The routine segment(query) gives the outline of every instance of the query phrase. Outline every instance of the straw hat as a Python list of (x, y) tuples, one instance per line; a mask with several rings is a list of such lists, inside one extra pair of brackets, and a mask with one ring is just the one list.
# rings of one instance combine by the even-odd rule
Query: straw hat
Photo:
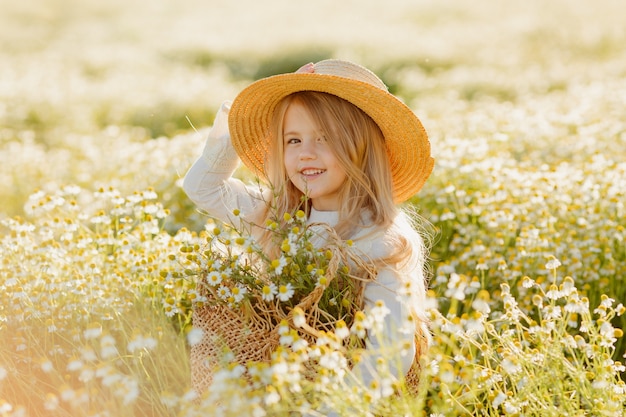
[(357, 106), (367, 114), (378, 124), (385, 138), (389, 162), (392, 174), (394, 191), (394, 201), (399, 202), (405, 201), (419, 191), (432, 171), (434, 162), (430, 155), (430, 143), (425, 130), (416, 115), (403, 103), (388, 91), (386, 86), (374, 73), (363, 67), (353, 63), (341, 60), (325, 60), (314, 64), (314, 73), (291, 73), (272, 76), (255, 82), (243, 90), (233, 101), (229, 115), (229, 127), (233, 146), (244, 164), (259, 176), (265, 177), (264, 163), (269, 147), (270, 136), (269, 129), (273, 113), (280, 100), (292, 93), (303, 91), (313, 91), (333, 94)]

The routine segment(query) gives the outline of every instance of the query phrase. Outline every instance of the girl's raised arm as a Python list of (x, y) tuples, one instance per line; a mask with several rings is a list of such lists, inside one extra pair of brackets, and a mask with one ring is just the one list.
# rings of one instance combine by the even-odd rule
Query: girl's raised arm
[[(259, 187), (247, 186), (241, 181), (232, 177), (240, 161), (231, 143), (228, 127), (228, 116), (230, 108), (230, 102), (224, 102), (220, 108), (216, 116), (213, 126), (208, 135), (202, 155), (196, 161), (188, 171), (183, 182), (183, 189), (190, 199), (202, 210), (206, 211), (208, 215), (225, 222), (233, 223), (233, 210), (239, 209), (243, 218), (252, 214), (262, 200), (262, 193)], [(236, 227), (241, 226), (234, 223)]]

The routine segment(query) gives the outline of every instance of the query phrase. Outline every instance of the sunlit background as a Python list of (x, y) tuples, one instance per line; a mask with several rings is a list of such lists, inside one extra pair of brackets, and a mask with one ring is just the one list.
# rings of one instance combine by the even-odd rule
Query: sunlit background
[[(179, 134), (212, 124), (212, 116), (221, 101), (229, 99), (254, 78), (293, 70), (303, 63), (329, 57), (351, 59), (373, 68), (419, 115), (433, 136), (433, 153), (439, 156), (438, 137), (459, 134), (467, 108), (483, 113), (487, 123), (514, 117), (517, 107), (534, 107), (527, 102), (544, 99), (551, 93), (557, 101), (571, 90), (596, 86), (576, 100), (583, 100), (599, 88), (612, 92), (622, 84), (625, 68), (623, 6), (619, 0), (583, 1), (431, 1), (425, 0), (355, 1), (171, 1), (115, 0), (109, 1), (31, 0), (24, 2), (0, 0), (0, 159), (2, 213), (18, 214), (27, 197), (35, 188), (74, 181), (86, 186), (114, 174), (110, 169), (124, 163), (131, 164), (137, 155), (126, 151), (135, 141)], [(483, 102), (500, 104), (496, 114), (480, 109)], [(126, 187), (146, 185), (151, 179), (138, 178)], [(176, 167), (185, 169), (187, 159)]]
[[(296, 70), (301, 64), (327, 58), (350, 59), (370, 68), (419, 115), (429, 134), (436, 163), (432, 178), (411, 202), (434, 227), (431, 293), (445, 317), (461, 327), (475, 313), (473, 301), (480, 287), (490, 295), (493, 313), (512, 307), (499, 301), (501, 284), (506, 282), (527, 312), (556, 300), (547, 295), (550, 283), (562, 286), (567, 275), (587, 298), (590, 310), (626, 302), (625, 192), (626, 188), (626, 33), (624, 0), (314, 0), (108, 0), (0, 0), (0, 212), (2, 244), (0, 277), (0, 414), (19, 411), (23, 395), (33, 386), (39, 391), (24, 403), (29, 410), (44, 410), (41, 415), (69, 415), (78, 394), (65, 399), (55, 384), (65, 380), (72, 394), (81, 392), (81, 378), (69, 377), (72, 359), (85, 354), (81, 343), (35, 349), (45, 334), (58, 334), (66, 342), (95, 322), (111, 321), (111, 332), (129, 340), (162, 333), (163, 318), (147, 324), (146, 334), (131, 333), (133, 325), (110, 311), (86, 314), (82, 299), (94, 304), (111, 291), (111, 299), (138, 306), (129, 317), (143, 317), (186, 300), (188, 293), (169, 294), (161, 280), (169, 251), (179, 243), (157, 234), (143, 240), (132, 259), (112, 265), (100, 243), (87, 251), (76, 230), (101, 230), (97, 223), (109, 215), (103, 207), (135, 192), (124, 204), (153, 209), (154, 200), (170, 212), (160, 223), (171, 236), (182, 228), (199, 232), (207, 220), (184, 195), (179, 182), (200, 151), (218, 106), (256, 78)], [(431, 375), (436, 384), (445, 381), (444, 370), (453, 370), (460, 386), (474, 357), (453, 350), (443, 325), (435, 337), (442, 347), (435, 350)], [(163, 409), (152, 400), (189, 377), (185, 361), (174, 379), (153, 382), (136, 410), (115, 404), (128, 415), (150, 415)], [(623, 364), (626, 345), (618, 331), (599, 319), (605, 339), (588, 342)], [(606, 361), (596, 369), (587, 361), (580, 367), (581, 377), (603, 393), (598, 369), (623, 378), (623, 369)], [(50, 279), (62, 290), (79, 287), (82, 297), (59, 309), (44, 309), (61, 302), (39, 299), (49, 293)], [(185, 350), (185, 335), (174, 332), (158, 353), (169, 352), (167, 365), (177, 364)], [(517, 397), (505, 389), (503, 398), (491, 391), (466, 410), (489, 399), (494, 414), (505, 413), (506, 402)], [(156, 360), (151, 368), (124, 368), (126, 377), (140, 388), (145, 375), (162, 374)], [(438, 386), (426, 396), (432, 410), (444, 410), (457, 395), (444, 396)], [(73, 229), (57, 239), (47, 230), (66, 216)], [(539, 305), (522, 277), (530, 276), (546, 297)], [(92, 416), (106, 408), (107, 399), (91, 403)], [(44, 370), (45, 378), (23, 370), (35, 363)], [(48, 255), (41, 248), (65, 248), (64, 255)], [(626, 317), (610, 317), (617, 330), (625, 325)], [(545, 364), (532, 371), (551, 373), (555, 365)], [(236, 175), (250, 176), (242, 167)]]

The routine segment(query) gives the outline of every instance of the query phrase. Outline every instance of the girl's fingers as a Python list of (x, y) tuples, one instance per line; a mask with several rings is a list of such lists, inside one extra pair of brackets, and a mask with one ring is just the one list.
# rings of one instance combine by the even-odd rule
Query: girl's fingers
[(296, 73), (314, 73), (314, 63), (308, 63), (304, 65), (297, 70)]

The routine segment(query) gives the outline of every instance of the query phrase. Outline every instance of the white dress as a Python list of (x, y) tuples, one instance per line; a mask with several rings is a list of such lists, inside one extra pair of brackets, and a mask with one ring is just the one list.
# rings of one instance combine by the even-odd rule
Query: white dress
[[(224, 103), (217, 114), (214, 125), (210, 132), (202, 155), (192, 166), (184, 178), (183, 187), (190, 199), (210, 216), (225, 222), (234, 222), (233, 209), (239, 209), (243, 218), (257, 209), (259, 204), (264, 204), (262, 197), (263, 191), (256, 185), (247, 185), (232, 176), (239, 163), (239, 159), (231, 144), (228, 129), (228, 119), (229, 103)], [(385, 357), (390, 372), (397, 377), (407, 374), (413, 362), (416, 350), (414, 332), (407, 328), (407, 318), (410, 314), (409, 297), (402, 294), (403, 282), (392, 268), (384, 267), (378, 269), (376, 279), (366, 284), (364, 296), (364, 310), (366, 314), (378, 301), (382, 301), (390, 312), (384, 318), (382, 334), (377, 337), (367, 337), (366, 350), (354, 372), (367, 386), (376, 378), (376, 359), (380, 356)], [(372, 233), (366, 227), (353, 236), (354, 245), (371, 259), (382, 258), (389, 252), (385, 244), (383, 233)], [(307, 223), (325, 223), (332, 226), (338, 222), (338, 213), (333, 211), (318, 211), (312, 208)], [(394, 346), (403, 352), (392, 358), (387, 356)]]

